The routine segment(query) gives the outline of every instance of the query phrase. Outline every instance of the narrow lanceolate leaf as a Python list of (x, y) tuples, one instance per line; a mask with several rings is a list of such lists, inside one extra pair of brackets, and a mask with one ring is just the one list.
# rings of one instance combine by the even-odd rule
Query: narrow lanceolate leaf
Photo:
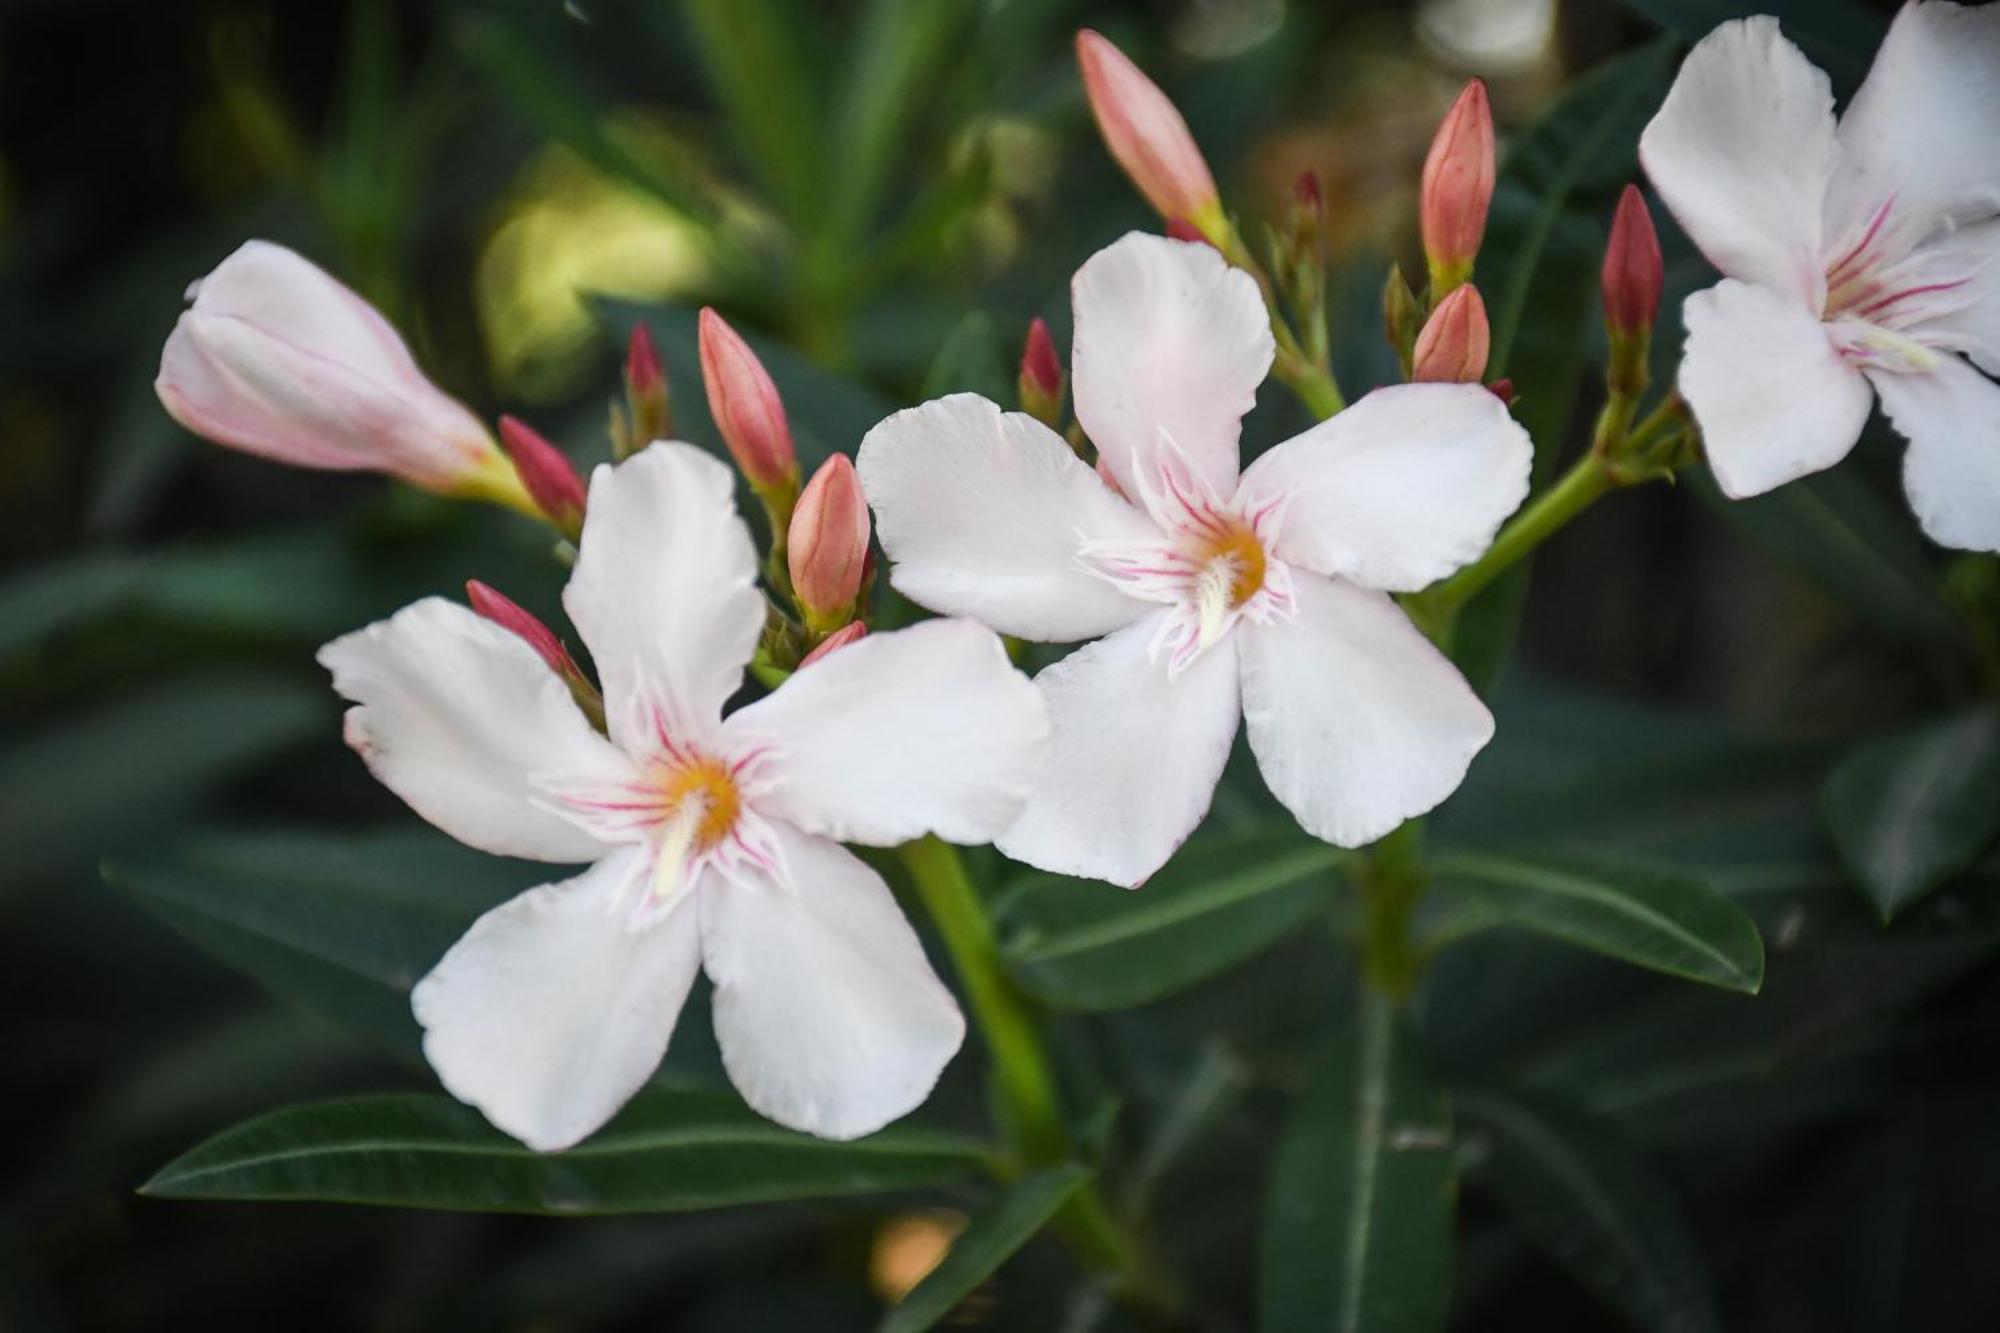
[(1033, 1239), (1087, 1180), (1091, 1172), (1082, 1166), (1073, 1164), (1029, 1174), (1012, 1183), (957, 1239), (941, 1263), (886, 1314), (877, 1333), (920, 1333), (935, 1326), (1011, 1257)]
[(1192, 843), (1139, 892), (1122, 892), (1100, 883), (1053, 875), (1034, 875), (1012, 887), (998, 908), (1003, 955), (1022, 987), (1047, 1003), (1067, 1009), (1106, 1010), (1133, 1007), (1182, 990), (1264, 950), (1325, 905), (1336, 883), (1335, 871), (1348, 854), (1287, 829)]
[(160, 684), (38, 728), (0, 751), (0, 845), (6, 848), (0, 886), (89, 863), (117, 838), (161, 825), (216, 786), (316, 734), (327, 722), (329, 712), (321, 691), (287, 678), (233, 671), (194, 676)]
[(1967, 866), (2000, 834), (2000, 706), (1990, 704), (1869, 742), (1855, 749), (1830, 776), (1824, 791), (1825, 816), (1836, 847), (1885, 922)]
[(1614, 859), (1591, 853), (1566, 851), (1533, 857), (1480, 853), (1452, 853), (1439, 857), (1433, 865), (1448, 911), (1468, 912), (1486, 924), (1524, 929), (1649, 968), (1728, 989), (1754, 993), (1761, 987), (1764, 969), (1763, 945), (1752, 917), (1700, 877), (1683, 871)]
[(1491, 1090), (1458, 1090), (1454, 1098), (1468, 1180), (1495, 1193), (1530, 1239), (1607, 1305), (1653, 1333), (1711, 1333), (1719, 1327), (1709, 1277), (1689, 1227), (1670, 1188), (1608, 1127), (1577, 1115)]
[(1428, 1333), (1445, 1325), (1452, 1286), (1456, 1176), (1450, 1115), (1445, 1097), (1422, 1070), (1411, 1038), (1387, 1001), (1371, 993), (1362, 999), (1356, 1030), (1342, 1041), (1297, 1103), (1278, 1150), (1263, 1241), (1260, 1326), (1264, 1333)]
[(898, 1127), (849, 1143), (834, 1143), (780, 1128), (749, 1111), (731, 1094), (654, 1087), (641, 1092), (611, 1125), (580, 1146), (558, 1154), (535, 1153), (490, 1127), (476, 1111), (444, 1097), (418, 1094), (377, 1095), (303, 1104), (266, 1114), (225, 1131), (168, 1164), (142, 1188), (149, 1195), (176, 1198), (341, 1202), (442, 1209), (569, 1215), (682, 1211), (770, 1201), (846, 1196), (956, 1184), (980, 1174), (985, 1150), (976, 1142), (928, 1130)]
[(296, 830), (192, 838), (161, 863), (107, 866), (106, 876), (197, 944), (292, 1005), (407, 1057), (416, 1056), (418, 1032), (409, 1010), (408, 991), (479, 914), (550, 874), (549, 868), (513, 864), (463, 848), (437, 833), (403, 828), (389, 834), (341, 836)]

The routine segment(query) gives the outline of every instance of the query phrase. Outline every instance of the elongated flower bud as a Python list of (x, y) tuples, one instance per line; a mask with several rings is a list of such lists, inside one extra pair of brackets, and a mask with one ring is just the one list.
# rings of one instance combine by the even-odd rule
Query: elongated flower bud
[(1616, 209), (1602, 271), (1602, 287), (1606, 325), (1613, 333), (1629, 333), (1651, 328), (1657, 316), (1663, 288), (1663, 259), (1657, 235), (1641, 191), (1636, 185), (1627, 184)]
[(1435, 303), (1469, 278), (1482, 240), (1496, 177), (1494, 128), (1485, 84), (1476, 79), (1468, 83), (1442, 121), (1427, 156), (1421, 179), (1420, 225), (1432, 283), (1431, 298)]
[(585, 483), (569, 460), (558, 448), (518, 418), (504, 415), (499, 422), (501, 441), (528, 493), (548, 519), (573, 541), (580, 535), (586, 499)]
[(1413, 356), (1412, 380), (1418, 382), (1477, 383), (1483, 378), (1490, 348), (1490, 328), (1484, 304), (1477, 287), (1469, 284), (1458, 287), (1435, 308), (1416, 340)]
[(1045, 321), (1037, 316), (1030, 324), (1018, 377), (1019, 402), (1022, 410), (1055, 430), (1060, 430), (1066, 377)]
[(1166, 95), (1113, 44), (1093, 30), (1080, 30), (1075, 44), (1086, 93), (1101, 132), (1114, 158), (1146, 199), (1165, 219), (1186, 219), (1212, 241), (1226, 225), (1214, 179), (1181, 114)]
[(538, 509), (481, 421), (426, 380), (393, 327), (358, 295), (298, 254), (269, 242), (251, 240), (188, 290), (193, 305), (181, 315), (163, 350), (155, 391), (166, 410), (187, 429), (216, 443), (296, 466), (332, 470), (367, 470), (387, 473), (443, 495), (492, 500), (532, 514)]
[(851, 619), (867, 563), (870, 532), (870, 514), (854, 467), (847, 455), (834, 454), (819, 468), (800, 496), (790, 522), (787, 556), (795, 599), (808, 628), (817, 634), (829, 633)]
[(638, 321), (631, 332), (624, 375), (627, 411), (632, 444), (625, 452), (633, 452), (656, 440), (667, 438), (671, 432), (669, 389), (663, 367), (646, 324)]
[(852, 621), (829, 635), (800, 660), (799, 669), (806, 667), (836, 651), (857, 641), (867, 634), (867, 626), (859, 621)]
[(711, 308), (703, 307), (699, 319), (699, 350), (704, 382), (712, 416), (736, 464), (761, 495), (797, 492), (798, 464), (785, 410), (771, 377), (745, 341)]
[(479, 616), (511, 632), (529, 644), (549, 667), (564, 681), (579, 706), (601, 732), (604, 728), (604, 706), (600, 692), (580, 668), (561, 641), (545, 623), (509, 598), (483, 582), (472, 580), (465, 584), (469, 604)]

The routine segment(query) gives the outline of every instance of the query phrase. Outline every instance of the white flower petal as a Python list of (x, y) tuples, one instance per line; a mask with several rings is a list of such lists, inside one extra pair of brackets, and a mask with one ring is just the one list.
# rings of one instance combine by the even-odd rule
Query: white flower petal
[(829, 1139), (852, 1139), (875, 1131), (920, 1106), (963, 1040), (964, 1022), (955, 1000), (935, 975), (914, 932), (881, 877), (838, 844), (775, 823), (787, 884), (751, 877), (706, 883), (701, 899), (704, 966), (714, 986), (715, 1031), (730, 1078), (752, 1108), (781, 1124)]
[(1240, 420), (1250, 409), (1275, 353), (1268, 312), (1255, 281), (1209, 246), (1133, 232), (1086, 260), (1072, 282), (1075, 327), (1072, 373), (1076, 416), (1125, 494), (1136, 497), (1156, 488), (1143, 480), (1158, 470), (1163, 433), (1176, 443), (1195, 474), (1222, 498), (1232, 494), (1238, 473)]
[(1933, 297), (1947, 312), (1927, 319), (1909, 330), (1915, 336), (1965, 352), (1987, 373), (2000, 375), (2000, 221), (1989, 221), (1961, 228), (1924, 247), (1923, 276), (1963, 284)]
[(529, 890), (483, 915), (414, 989), (412, 1003), (428, 1061), (451, 1094), (479, 1109), (493, 1124), (540, 1152), (568, 1148), (598, 1129), (649, 1079), (661, 1060), (700, 961), (699, 911), (690, 899), (635, 929), (629, 903), (644, 887), (648, 857), (635, 848), (620, 850), (574, 879)]
[(361, 374), (377, 377), (386, 384), (424, 381), (399, 334), (373, 307), (333, 277), (292, 250), (265, 240), (248, 240), (190, 289), (196, 315), (235, 318), (270, 336)]
[(431, 823), (469, 845), (491, 853), (555, 862), (585, 862), (605, 855), (605, 844), (540, 805), (540, 778), (618, 781), (630, 773), (628, 761), (590, 726), (565, 685), (524, 640), (457, 603), (430, 597), (322, 647), (317, 660), (331, 672), (336, 690), (356, 705), (346, 714), (345, 737), (379, 779)]
[(1839, 140), (1844, 156), (1834, 180), (1830, 219), (1857, 225), (1893, 196), (1892, 224), (1905, 242), (1915, 243), (1944, 223), (1992, 217), (2000, 211), (2000, 164), (1993, 147), (2000, 139), (2000, 9), (1990, 4), (1973, 7), (1930, 1), (1903, 5), (1878, 51), (1869, 74), (1840, 120)]
[(1276, 550), (1287, 561), (1379, 589), (1413, 592), (1477, 558), (1527, 493), (1534, 450), (1528, 436), (1495, 395), (1478, 385), (1412, 384), (1377, 389), (1318, 426), (1268, 451), (1245, 472), (1238, 505), (1252, 512), (1273, 501), (1283, 505)]
[(1136, 886), (1161, 867), (1205, 816), (1237, 729), (1239, 710), (1235, 634), (1222, 639), (1170, 680), (1164, 660), (1152, 661), (1149, 649), (1172, 610), (1159, 610), (1043, 670), (1034, 681), (1048, 703), (1052, 732), (1047, 764), (1018, 822), (994, 841), (1006, 856), (1047, 870)]
[(1924, 373), (1877, 372), (1870, 375), (1891, 424), (1910, 441), (1904, 460), (1904, 483), (1912, 508), (1927, 534), (1941, 545), (1964, 550), (2000, 551), (2000, 387), (1955, 356), (1941, 355), (1935, 369)]
[(1250, 744), (1267, 784), (1309, 833), (1343, 847), (1358, 847), (1388, 833), (1404, 820), (1430, 811), (1458, 788), (1474, 756), (1494, 734), (1492, 716), (1455, 667), (1420, 633), (1387, 595), (1299, 570), (1295, 575), (1298, 612), (1290, 621), (1241, 627), (1243, 709)]
[(727, 466), (688, 443), (659, 441), (617, 466), (601, 465), (592, 476), (585, 529), (563, 604), (591, 652), (603, 687), (612, 738), (627, 750), (644, 751), (651, 709), (659, 708), (680, 739), (712, 735), (724, 703), (738, 689), (764, 624), (766, 607), (756, 585), (756, 557), (748, 531), (735, 509), (733, 475)]
[(1780, 31), (1776, 19), (1763, 16), (1721, 24), (1690, 51), (1663, 106), (1641, 135), (1640, 155), (1648, 176), (1690, 237), (1723, 274), (1775, 288), (1817, 307), (1823, 294), (1822, 212), (1838, 156), (1830, 83)]
[(1006, 413), (978, 395), (957, 394), (894, 414), (872, 429), (861, 444), (856, 463), (898, 591), (933, 611), (973, 617), (1003, 633), (1041, 641), (1067, 642), (1098, 635), (1129, 623), (1147, 609), (1080, 565), (1077, 551), (1085, 540), (1157, 540), (1159, 532), (1145, 515), (1113, 493), (1058, 435), (1024, 413)]
[(733, 714), (725, 724), (725, 747), (734, 756), (767, 746), (772, 757), (757, 769), (776, 783), (757, 803), (763, 812), (813, 833), (848, 842), (890, 845), (932, 833), (959, 843), (985, 843), (1013, 822), (1037, 773), (1048, 731), (1047, 712), (1033, 684), (1011, 665), (996, 634), (968, 620), (940, 620), (863, 638), (799, 671), (769, 696)]
[(1678, 384), (1701, 427), (1706, 454), (1721, 489), (1733, 498), (1752, 496), (1835, 464), (1851, 450), (1866, 422), (1871, 398), (1865, 378), (1842, 358), (1823, 324), (1796, 300), (1764, 287), (1728, 280), (1688, 298), (1683, 309), (1688, 336)]

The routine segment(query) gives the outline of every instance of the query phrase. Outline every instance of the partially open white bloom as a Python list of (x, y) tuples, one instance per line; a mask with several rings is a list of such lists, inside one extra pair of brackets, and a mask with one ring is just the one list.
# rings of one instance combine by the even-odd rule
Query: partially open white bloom
[(1348, 847), (1371, 841), (1449, 796), (1493, 731), (1490, 714), (1454, 667), (1415, 628), (1387, 593), (1419, 589), (1478, 556), (1526, 492), (1532, 448), (1497, 398), (1478, 385), (1432, 384), (1386, 387), (1265, 455), (1239, 476), (1238, 429), (1274, 356), (1267, 311), (1255, 282), (1208, 247), (1133, 233), (1091, 258), (1073, 280), (1076, 415), (1099, 449), (1103, 480), (1046, 426), (973, 395), (955, 395), (891, 416), (864, 439), (858, 465), (899, 590), (929, 608), (976, 617), (1004, 633), (1041, 641), (1097, 640), (1039, 674), (1055, 728), (1048, 766), (1019, 821), (996, 841), (1009, 856), (1052, 870), (1136, 885), (1161, 866), (1204, 816), (1242, 717), (1265, 780), (1310, 833)]
[(2000, 550), (2000, 388), (1979, 372), (2000, 373), (2000, 28), (2000, 6), (1969, 7), (1926, 0), (1899, 12), (1864, 84), (1836, 124), (1829, 82), (1766, 16), (1722, 24), (1694, 48), (1641, 142), (1641, 161), (1666, 204), (1726, 280), (1686, 301), (1688, 338), (1679, 386), (1695, 413), (1717, 481), (1733, 498), (1758, 494), (1840, 461), (1858, 440), (1875, 394), (1908, 445), (1904, 466), (1905, 489), (1924, 529), (1941, 545)]
[(799, 671), (769, 696), (724, 717), (766, 620), (751, 540), (734, 507), (730, 470), (689, 445), (659, 442), (619, 466), (598, 468), (565, 609), (593, 654), (603, 684), (609, 737), (592, 729), (564, 681), (524, 639), (456, 604), (431, 598), (326, 646), (319, 656), (348, 700), (347, 737), (376, 775), (428, 820), (465, 843), (496, 854), (592, 865), (576, 877), (532, 889), (482, 916), (413, 992), (426, 1055), (447, 1089), (533, 1148), (571, 1146), (603, 1124), (655, 1071), (698, 968), (713, 982), (715, 1030), (730, 1077), (752, 1107), (782, 1124), (833, 1139), (867, 1134), (919, 1105), (962, 1040), (964, 1021), (882, 879), (835, 840), (888, 845), (931, 833), (963, 842), (989, 841), (1019, 813), (1048, 730), (1043, 704), (988, 628), (950, 619), (863, 638)]

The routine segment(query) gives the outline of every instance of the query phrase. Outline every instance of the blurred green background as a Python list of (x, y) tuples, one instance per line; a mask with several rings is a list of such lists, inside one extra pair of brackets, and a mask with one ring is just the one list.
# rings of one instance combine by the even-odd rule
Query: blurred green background
[[(1598, 390), (1595, 267), (1611, 205), (1685, 41), (1742, 7), (1716, 0), (1437, 0), (1431, 3), (1041, 0), (612, 0), (287, 4), (17, 0), (0, 10), (0, 899), (0, 1056), (15, 1128), (0, 1162), (0, 1329), (869, 1329), (964, 1205), (946, 1195), (612, 1221), (151, 1201), (134, 1191), (165, 1160), (238, 1118), (314, 1092), (430, 1087), (399, 992), (481, 907), (533, 875), (454, 850), (374, 784), (339, 742), (338, 708), (311, 651), (337, 633), (478, 576), (553, 619), (561, 577), (539, 529), (366, 479), (294, 472), (197, 443), (159, 410), (150, 383), (187, 284), (252, 235), (290, 244), (354, 285), (395, 319), (436, 381), (486, 415), (515, 411), (593, 464), (626, 330), (645, 317), (667, 354), (680, 433), (714, 447), (693, 364), (693, 309), (714, 303), (769, 356), (809, 466), (897, 407), (963, 387), (1009, 402), (1022, 331), (1039, 313), (1066, 343), (1068, 274), (1095, 248), (1152, 219), (1094, 138), (1069, 49), (1076, 27), (1103, 29), (1173, 94), (1251, 231), (1312, 168), (1328, 197), (1337, 369), (1350, 397), (1394, 374), (1376, 308), (1385, 263), (1414, 258), (1414, 183), (1432, 128), (1466, 76), (1492, 85), (1504, 171), (1480, 278), (1546, 466), (1586, 437)], [(1421, 1003), (1430, 1049), (1460, 1091), (1462, 1194), (1454, 1328), (1986, 1331), (2000, 1318), (2000, 918), (1991, 850), (1885, 928), (1832, 851), (1821, 794), (1836, 766), (1901, 726), (1985, 724), (1994, 663), (1995, 563), (1926, 549), (1896, 494), (1897, 447), (1878, 426), (1848, 468), (1734, 507), (1698, 476), (1610, 498), (1540, 559), (1511, 665), (1493, 677), (1500, 736), (1440, 822), (1447, 841), (1580, 837), (1707, 872), (1758, 916), (1771, 958), (1761, 998), (1703, 992), (1502, 933), (1451, 954)], [(1163, 1252), (1195, 1292), (1202, 1327), (1247, 1328), (1273, 1127), (1351, 985), (1340, 943), (1294, 919), (1261, 960), (1166, 1001), (1076, 1005), (1059, 1030), (1075, 1078), (1125, 1090), (1114, 1150), (1141, 1161)], [(962, 1328), (1119, 1327), (1072, 1300), (1068, 1261), (1037, 1246), (953, 1317)], [(1801, 0), (1772, 7), (1845, 92), (1862, 76), (1891, 6)], [(978, 1123), (977, 1059), (966, 1052), (925, 1118)], [(1669, 306), (1657, 361), (1668, 372), (1678, 298), (1711, 278), (1669, 233)], [(1268, 816), (1254, 773), (1233, 773), (1216, 804), (1219, 833)], [(1261, 448), (1307, 422), (1272, 383), (1245, 438)], [(714, 1052), (696, 1015), (669, 1060), (677, 1077), (714, 1078)], [(1971, 751), (1955, 774), (2000, 804), (2000, 773)], [(375, 885), (377, 917), (332, 905), (332, 883)]]

